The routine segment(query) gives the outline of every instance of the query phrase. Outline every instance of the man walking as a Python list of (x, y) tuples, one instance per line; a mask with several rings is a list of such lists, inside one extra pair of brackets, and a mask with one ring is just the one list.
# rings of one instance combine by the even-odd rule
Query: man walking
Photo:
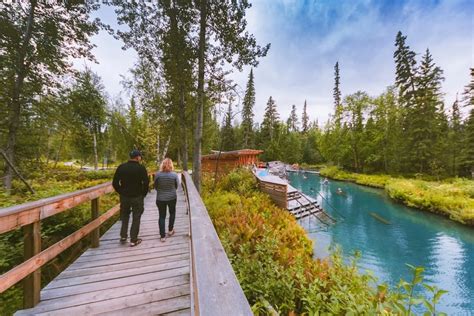
[(120, 196), (120, 216), (122, 223), (120, 234), (120, 241), (123, 245), (127, 239), (128, 225), (130, 214), (132, 212), (132, 223), (130, 231), (130, 246), (133, 247), (141, 243), (142, 240), (138, 238), (141, 216), (144, 210), (144, 198), (148, 192), (149, 180), (146, 168), (140, 164), (142, 157), (140, 151), (136, 150), (132, 150), (130, 153), (130, 160), (127, 162), (120, 165), (115, 172), (113, 180), (113, 186), (115, 190)]

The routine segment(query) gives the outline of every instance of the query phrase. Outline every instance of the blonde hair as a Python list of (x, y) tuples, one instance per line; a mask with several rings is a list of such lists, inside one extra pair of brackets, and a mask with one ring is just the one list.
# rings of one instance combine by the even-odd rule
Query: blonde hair
[(160, 171), (163, 172), (170, 172), (174, 170), (174, 168), (172, 160), (169, 158), (165, 158), (162, 162), (160, 166)]

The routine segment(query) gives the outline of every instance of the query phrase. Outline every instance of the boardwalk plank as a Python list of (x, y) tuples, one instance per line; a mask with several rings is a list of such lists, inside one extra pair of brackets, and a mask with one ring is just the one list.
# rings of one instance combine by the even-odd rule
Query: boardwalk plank
[[(152, 249), (157, 248), (161, 249), (162, 251), (167, 250), (176, 249), (180, 245), (189, 245), (188, 241), (170, 243), (166, 242), (164, 243), (160, 241), (155, 243), (147, 243), (145, 247), (136, 247), (132, 248), (128, 247), (111, 248), (105, 249), (102, 251), (91, 252), (86, 255), (85, 256), (85, 252), (80, 258), (90, 258), (90, 260), (96, 260), (92, 258), (97, 258), (97, 256), (105, 255), (109, 255), (113, 256), (115, 254), (137, 254), (141, 252), (146, 248), (153, 252)], [(171, 242), (171, 239), (166, 240)], [(107, 257), (110, 258), (112, 257)]]
[(186, 308), (190, 308), (190, 296), (188, 295), (170, 299), (156, 302), (150, 304), (133, 307), (128, 308), (105, 313), (101, 313), (100, 315), (105, 316), (123, 316), (138, 315), (142, 316), (155, 315), (159, 315)]
[(189, 276), (183, 275), (166, 279), (154, 280), (137, 284), (128, 285), (123, 287), (118, 290), (115, 288), (91, 292), (70, 296), (67, 300), (62, 298), (48, 300), (41, 303), (32, 310), (25, 310), (17, 313), (17, 315), (29, 315), (34, 310), (35, 313), (39, 313), (56, 310), (79, 305), (88, 304), (95, 302), (104, 301), (115, 298), (143, 293), (160, 289), (164, 289), (170, 287), (189, 284)]
[[(70, 271), (65, 271), (56, 278), (57, 280), (86, 275), (94, 274), (111, 271), (111, 270), (115, 271), (127, 269), (136, 267), (138, 265), (134, 262), (126, 262), (128, 263), (123, 263), (91, 268), (74, 270)], [(180, 260), (189, 259), (190, 256), (189, 253), (185, 253), (177, 255), (173, 255), (165, 257), (152, 258), (140, 261), (140, 266), (145, 266), (158, 264)]]
[[(189, 307), (190, 303), (189, 297), (190, 289), (189, 285), (186, 284), (164, 289), (116, 298), (103, 301), (86, 304), (43, 313), (35, 314), (38, 315), (56, 315), (61, 316), (66, 314), (75, 315), (107, 314), (112, 315), (136, 315), (131, 310), (143, 308), (150, 309), (158, 305), (164, 310), (175, 310), (177, 305), (178, 308)], [(170, 304), (174, 298), (178, 298), (179, 304)], [(183, 297), (189, 299), (185, 300), (182, 300)]]
[(146, 254), (150, 254), (151, 257), (154, 252), (163, 252), (169, 250), (184, 248), (189, 248), (188, 243), (168, 244), (160, 242), (161, 246), (150, 247), (146, 246), (147, 247), (136, 247), (132, 248), (130, 247), (126, 248), (121, 252), (103, 253), (98, 253), (93, 256), (81, 257), (76, 260), (77, 263), (84, 262), (88, 262), (100, 260), (105, 260), (123, 257), (139, 255)]
[(61, 288), (53, 289), (42, 289), (41, 301), (61, 297), (66, 297), (72, 295), (113, 288), (120, 288), (120, 287), (132, 284), (137, 284), (156, 279), (165, 279), (181, 275), (189, 275), (189, 266), (180, 268), (139, 275), (117, 279), (114, 279), (100, 282), (83, 284)]
[(51, 289), (65, 287), (74, 286), (84, 284), (99, 282), (126, 277), (130, 277), (135, 276), (173, 269), (184, 267), (189, 267), (189, 260), (182, 260), (143, 267), (141, 266), (124, 270), (104, 272), (102, 273), (76, 277), (57, 280), (49, 285), (47, 289)]
[(118, 258), (114, 258), (106, 260), (95, 261), (81, 262), (76, 264), (67, 271), (70, 271), (80, 269), (96, 267), (128, 262), (138, 262), (142, 260), (145, 260), (151, 257), (157, 258), (160, 257), (165, 257), (170, 255), (174, 255), (186, 253), (190, 253), (188, 247), (178, 247), (180, 248), (163, 251), (161, 252), (159, 251), (153, 254), (146, 254), (134, 256), (125, 256)]

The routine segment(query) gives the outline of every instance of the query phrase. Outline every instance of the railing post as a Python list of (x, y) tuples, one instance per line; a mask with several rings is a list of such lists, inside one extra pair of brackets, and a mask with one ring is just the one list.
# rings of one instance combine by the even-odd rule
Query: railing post
[[(98, 197), (96, 198), (91, 200), (91, 220), (93, 220), (99, 217), (99, 199)], [(100, 228), (98, 227), (92, 231), (90, 235), (91, 241), (91, 247), (94, 248), (100, 247), (99, 246), (100, 232)]]
[[(24, 259), (25, 261), (32, 257), (41, 252), (41, 223), (42, 222), (38, 221), (23, 227), (24, 237)], [(41, 280), (41, 269), (38, 269), (26, 277), (23, 281), (24, 308), (31, 308), (38, 304), (40, 300)]]

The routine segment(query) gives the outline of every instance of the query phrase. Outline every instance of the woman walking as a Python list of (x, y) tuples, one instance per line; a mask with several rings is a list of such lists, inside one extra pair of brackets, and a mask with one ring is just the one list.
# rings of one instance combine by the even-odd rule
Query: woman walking
[(166, 241), (166, 237), (165, 224), (167, 207), (168, 207), (170, 214), (168, 229), (168, 236), (175, 235), (174, 226), (176, 211), (176, 204), (177, 196), (176, 192), (179, 181), (178, 176), (174, 171), (172, 159), (167, 158), (161, 163), (160, 170), (155, 176), (154, 186), (157, 192), (156, 198), (156, 202), (159, 212), (159, 228), (161, 240), (162, 242)]

